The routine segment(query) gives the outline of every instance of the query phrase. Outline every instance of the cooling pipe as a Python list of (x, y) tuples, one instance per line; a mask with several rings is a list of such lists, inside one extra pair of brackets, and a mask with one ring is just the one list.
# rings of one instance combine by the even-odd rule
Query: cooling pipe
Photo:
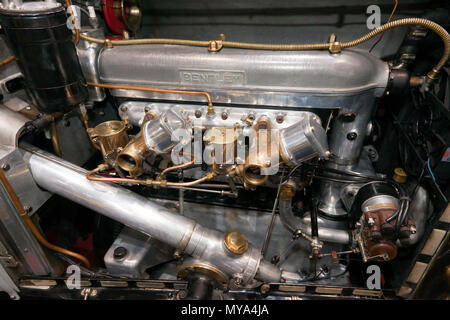
[(113, 184), (86, 180), (87, 171), (44, 151), (23, 143), (20, 147), (27, 151), (24, 156), (35, 182), (41, 187), (122, 223), (127, 226), (149, 235), (176, 248), (178, 252), (182, 252), (215, 265), (218, 269), (227, 275), (239, 279), (244, 284), (255, 278), (262, 281), (279, 281), (282, 273), (278, 268), (263, 260), (259, 249), (249, 244), (246, 252), (232, 253), (224, 242), (224, 236), (221, 232), (203, 227), (194, 220), (171, 212), (147, 199), (129, 190)]

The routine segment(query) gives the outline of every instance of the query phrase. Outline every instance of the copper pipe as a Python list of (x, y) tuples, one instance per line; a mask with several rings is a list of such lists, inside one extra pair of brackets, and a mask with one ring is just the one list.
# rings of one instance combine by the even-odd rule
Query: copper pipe
[(62, 152), (60, 146), (59, 140), (57, 132), (56, 124), (55, 120), (53, 120), (50, 126), (51, 138), (53, 146), (55, 152), (58, 157), (62, 157)]
[(205, 96), (208, 102), (208, 113), (214, 113), (214, 111), (211, 97), (209, 93), (204, 91), (191, 91), (177, 90), (163, 89), (147, 87), (121, 85), (103, 84), (87, 82), (86, 84), (89, 86), (111, 89), (116, 89), (131, 90), (151, 92), (172, 93), (176, 94), (189, 95), (201, 95)]
[(187, 182), (167, 182), (166, 186), (169, 187), (185, 187), (194, 186), (199, 184), (205, 181), (207, 181), (213, 178), (214, 176), (214, 175), (211, 171), (204, 176), (203, 177), (193, 181)]
[[(394, 0), (394, 6), (392, 11), (387, 21), (388, 24), (391, 20), (397, 8), (398, 4), (398, 0)], [(382, 39), (384, 35), (384, 33), (383, 31), (378, 39), (372, 46), (369, 50), (369, 52), (373, 52), (372, 51), (375, 47)]]
[(81, 261), (85, 264), (87, 268), (90, 268), (90, 263), (88, 259), (82, 255), (68, 250), (57, 246), (50, 243), (43, 237), (37, 228), (32, 221), (23, 207), (17, 195), (8, 180), (3, 170), (0, 167), (0, 180), (4, 186), (11, 199), (22, 218), (36, 238), (42, 245), (50, 249), (75, 258)]
[(76, 21), (74, 13), (72, 9), (72, 7), (69, 0), (65, 0), (65, 5), (66, 3), (67, 8), (69, 8), (71, 16), (72, 16), (72, 21), (74, 28), (75, 32), (75, 36), (73, 41), (75, 45), (78, 44), (80, 38), (80, 34), (79, 30), (76, 25)]
[[(187, 163), (173, 166), (165, 169), (160, 173), (159, 177), (163, 177), (167, 172), (170, 172), (179, 169), (184, 169), (189, 167), (193, 165), (194, 165), (195, 161), (195, 155), (193, 154), (191, 154), (191, 156), (193, 159), (193, 160)], [(184, 153), (179, 154), (182, 155), (184, 155)]]
[(144, 184), (145, 184), (145, 180), (134, 179), (126, 178), (114, 178), (106, 177), (94, 176), (94, 174), (99, 173), (97, 172), (102, 171), (102, 168), (107, 168), (107, 166), (104, 167), (100, 166), (90, 171), (86, 174), (86, 178), (91, 181), (113, 182), (120, 183)]
[(187, 182), (168, 182), (165, 180), (152, 180), (124, 178), (115, 178), (94, 176), (94, 174), (107, 168), (107, 165), (100, 165), (100, 166), (90, 171), (86, 174), (86, 178), (91, 181), (111, 182), (120, 183), (137, 184), (146, 185), (150, 185), (158, 187), (183, 187), (194, 186), (211, 179), (214, 177), (214, 173), (210, 172), (206, 174), (203, 177), (193, 181)]
[(0, 62), (0, 67), (1, 67), (15, 60), (16, 59), (15, 56), (11, 56), (11, 57), (5, 59)]

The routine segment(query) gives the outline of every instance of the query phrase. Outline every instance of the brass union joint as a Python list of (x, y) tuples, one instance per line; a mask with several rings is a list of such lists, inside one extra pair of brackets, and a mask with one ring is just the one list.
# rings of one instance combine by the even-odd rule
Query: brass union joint
[(211, 40), (210, 42), (209, 40), (208, 51), (211, 52), (216, 52), (220, 51), (223, 47), (223, 41), (221, 40)]
[(296, 187), (295, 182), (291, 179), (290, 179), (280, 187), (280, 195), (281, 199), (286, 200), (292, 199), (294, 196), (296, 192)]
[(328, 41), (329, 45), (329, 52), (332, 53), (340, 53), (342, 49), (341, 47), (341, 43), (337, 41), (336, 40), (336, 36), (335, 34), (331, 34)]
[(232, 253), (237, 255), (241, 255), (245, 253), (248, 249), (248, 241), (244, 235), (240, 232), (235, 230), (230, 230), (225, 234), (224, 239), (224, 243), (226, 248)]

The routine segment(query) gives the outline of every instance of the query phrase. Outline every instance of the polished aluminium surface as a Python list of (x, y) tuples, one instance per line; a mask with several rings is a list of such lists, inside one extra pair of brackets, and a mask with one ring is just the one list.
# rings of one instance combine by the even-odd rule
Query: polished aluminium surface
[[(412, 198), (408, 211), (410, 216), (414, 222), (415, 228), (416, 230), (410, 234), (409, 242), (408, 245), (410, 246), (414, 245), (419, 242), (422, 238), (424, 234), (427, 223), (427, 217), (429, 217), (433, 210), (432, 204), (430, 200), (430, 196), (426, 189), (421, 186), (419, 186), (416, 191)], [(396, 245), (403, 246), (399, 240)]]
[[(76, 47), (82, 72), (87, 82), (97, 83), (100, 81), (99, 76), (97, 70), (98, 70), (97, 63), (99, 54), (101, 47), (99, 44), (94, 43), (90, 43), (84, 40), (80, 40)], [(98, 87), (88, 86), (89, 101), (103, 101), (106, 97), (105, 89)], [(102, 29), (95, 29), (95, 30), (83, 32), (83, 34), (90, 36), (97, 37), (104, 37), (104, 33)]]
[(325, 130), (321, 125), (320, 119), (315, 115), (309, 112), (303, 119), (291, 126), (280, 131), (280, 144), (283, 153), (287, 160), (295, 165), (298, 165), (302, 162), (313, 158), (317, 156), (327, 159), (329, 154), (327, 138)]
[(25, 124), (30, 121), (24, 116), (18, 113), (13, 111), (2, 105), (0, 105), (0, 119), (2, 119), (2, 124), (0, 128), (0, 145), (16, 147), (18, 142), (18, 139), (21, 133), (24, 130)]
[(6, 271), (4, 267), (0, 264), (0, 292), (5, 292), (9, 295), (11, 299), (17, 300), (20, 299), (19, 294), (18, 296), (19, 289)]
[[(105, 265), (109, 274), (134, 278), (139, 278), (145, 275), (145, 270), (156, 265), (167, 262), (173, 259), (173, 249), (147, 235), (128, 227), (124, 227), (104, 256)], [(122, 250), (122, 255), (118, 255), (116, 250)]]
[[(87, 171), (29, 145), (21, 146), (28, 150), (25, 157), (36, 183), (43, 188), (87, 207), (97, 212), (153, 237), (174, 247), (179, 251), (189, 254), (194, 257), (208, 261), (230, 276), (238, 276), (245, 283), (253, 279), (258, 269), (261, 259), (260, 249), (249, 245), (249, 250), (243, 255), (236, 257), (229, 254), (223, 244), (223, 233), (203, 227), (193, 220), (172, 212), (128, 190), (112, 184), (87, 180), (85, 176)], [(259, 273), (260, 280), (276, 281), (280, 279), (267, 278), (276, 272), (265, 274)], [(278, 269), (274, 266), (269, 266), (268, 270)]]
[(271, 118), (271, 126), (275, 129), (281, 129), (286, 128), (296, 123), (309, 115), (314, 116), (316, 115), (309, 111), (302, 111), (290, 109), (270, 108), (259, 108), (256, 106), (235, 106), (231, 107), (227, 106), (214, 106), (216, 112), (215, 116), (207, 116), (207, 106), (198, 105), (186, 103), (181, 104), (146, 101), (126, 101), (119, 105), (119, 116), (123, 119), (127, 118), (129, 123), (135, 126), (141, 126), (146, 113), (152, 113), (159, 115), (167, 110), (172, 109), (183, 114), (187, 119), (191, 119), (193, 126), (218, 127), (225, 127), (234, 128), (236, 123), (238, 123), (243, 126), (248, 126), (247, 119), (249, 115), (253, 116), (256, 122), (263, 117)]
[[(257, 51), (225, 48), (218, 52), (212, 53), (203, 48), (165, 45), (142, 45), (138, 46), (119, 46), (111, 48), (105, 48), (101, 51), (98, 62), (100, 81), (110, 84), (148, 85), (161, 88), (195, 90), (201, 89), (210, 92), (214, 103), (224, 103), (297, 107), (304, 106), (327, 108), (351, 107), (354, 97), (364, 92), (370, 92), (373, 97), (382, 95), (387, 84), (389, 71), (387, 63), (364, 51), (356, 49), (347, 50), (339, 54), (331, 54), (324, 51), (280, 52), (270, 51)], [(113, 95), (123, 97), (146, 98), (199, 101), (204, 102), (202, 97), (188, 97), (179, 95), (118, 90), (113, 90)]]
[(26, 164), (23, 159), (20, 149), (3, 146), (0, 146), (0, 165), (3, 169), (7, 178), (21, 202), (23, 206), (27, 209), (28, 214), (31, 216), (50, 198), (51, 194), (39, 188), (34, 181)]
[[(363, 184), (350, 184), (354, 188), (348, 189), (349, 183), (345, 183), (333, 181), (324, 180), (320, 182), (319, 197), (319, 210), (329, 216), (345, 216), (347, 213), (350, 207), (348, 206), (351, 199), (348, 199), (347, 195), (343, 195), (343, 190), (350, 192), (357, 192)], [(368, 156), (369, 148), (364, 148), (358, 161), (354, 164), (342, 165), (334, 162), (333, 160), (327, 161), (326, 166), (330, 168), (356, 173), (360, 173), (372, 175), (376, 175), (371, 161)]]
[(53, 269), (42, 248), (20, 215), (9, 194), (4, 185), (0, 183), (0, 229), (6, 242), (12, 250), (11, 255), (21, 262), (21, 266), (30, 274), (43, 276), (52, 274)]
[(157, 118), (146, 122), (143, 129), (143, 135), (146, 144), (149, 149), (157, 153), (164, 153), (168, 152), (176, 145), (177, 141), (173, 135), (173, 133), (177, 130), (186, 128), (185, 120), (182, 116), (178, 110), (178, 112), (173, 109), (169, 109), (162, 114)]

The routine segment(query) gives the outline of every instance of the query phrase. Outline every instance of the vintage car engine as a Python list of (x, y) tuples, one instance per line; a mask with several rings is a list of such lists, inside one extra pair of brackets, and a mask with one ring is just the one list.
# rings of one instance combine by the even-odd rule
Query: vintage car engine
[[(425, 294), (445, 298), (437, 288), (433, 291), (421, 282), (426, 277), (437, 279), (448, 270), (437, 269), (448, 250), (450, 157), (448, 58), (450, 54), (449, 10), (438, 6), (418, 15), (395, 18), (367, 32), (363, 26), (357, 31), (358, 37), (340, 37), (338, 32), (321, 36), (328, 41), (307, 44), (300, 35), (278, 41), (234, 41), (226, 34), (217, 35), (216, 40), (204, 40), (202, 33), (185, 40), (181, 36), (169, 37), (145, 31), (141, 24), (147, 17), (141, 1), (71, 1), (16, 1), (2, 1), (0, 8), (2, 43), (0, 125), (0, 289), (14, 299), (30, 296), (55, 296), (73, 299), (114, 299), (126, 287), (130, 298), (137, 295), (151, 299), (252, 299), (300, 297), (419, 298)], [(366, 286), (367, 266), (376, 266), (381, 270), (384, 288)], [(379, 48), (396, 47), (388, 54), (367, 49), (384, 36)], [(81, 284), (70, 289), (67, 277), (79, 271)]]

